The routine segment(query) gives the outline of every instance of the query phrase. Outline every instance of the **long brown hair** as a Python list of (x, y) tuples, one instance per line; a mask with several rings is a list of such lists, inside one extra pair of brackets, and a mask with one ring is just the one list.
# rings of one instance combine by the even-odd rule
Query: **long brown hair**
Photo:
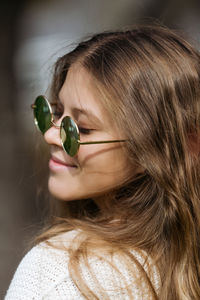
[(81, 257), (90, 249), (101, 246), (123, 254), (127, 262), (131, 259), (135, 264), (137, 259), (127, 250), (136, 249), (150, 257), (156, 266), (160, 277), (160, 288), (156, 293), (150, 279), (142, 268), (140, 270), (147, 278), (146, 282), (149, 287), (149, 295), (164, 300), (200, 299), (200, 162), (199, 158), (200, 146), (200, 55), (188, 42), (173, 31), (161, 26), (152, 26), (143, 25), (134, 27), (130, 30), (100, 33), (82, 42), (71, 52), (58, 59), (55, 69), (51, 90), (51, 96), (56, 100), (71, 64), (80, 63), (93, 77), (95, 86), (101, 94), (103, 101), (113, 119), (122, 130), (128, 141), (125, 146), (125, 150), (130, 162), (130, 168), (137, 164), (145, 170), (136, 176), (130, 176), (123, 186), (105, 195), (105, 206), (100, 207), (91, 199), (74, 201), (61, 203), (61, 210), (50, 219), (50, 224), (36, 240), (36, 242), (44, 241), (62, 232), (79, 228), (84, 234), (85, 238), (77, 248), (70, 251), (71, 276), (86, 299), (98, 299), (94, 291), (90, 291), (77, 269)]

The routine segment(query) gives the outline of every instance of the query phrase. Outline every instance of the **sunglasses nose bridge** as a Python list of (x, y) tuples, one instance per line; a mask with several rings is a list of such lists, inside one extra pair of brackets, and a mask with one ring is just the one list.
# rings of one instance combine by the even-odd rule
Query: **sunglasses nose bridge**
[(61, 126), (56, 124), (52, 119), (51, 122), (51, 123), (55, 128), (60, 129)]

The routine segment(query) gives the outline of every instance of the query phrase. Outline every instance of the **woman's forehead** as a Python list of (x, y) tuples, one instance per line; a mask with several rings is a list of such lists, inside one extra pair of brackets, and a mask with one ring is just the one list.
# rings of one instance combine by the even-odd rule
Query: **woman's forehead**
[(72, 111), (78, 111), (83, 112), (88, 115), (92, 114), (101, 119), (107, 117), (108, 113), (105, 109), (102, 103), (101, 95), (100, 94), (95, 87), (94, 80), (92, 76), (89, 72), (79, 65), (77, 65), (70, 67), (64, 83), (59, 93), (59, 99), (63, 106)]

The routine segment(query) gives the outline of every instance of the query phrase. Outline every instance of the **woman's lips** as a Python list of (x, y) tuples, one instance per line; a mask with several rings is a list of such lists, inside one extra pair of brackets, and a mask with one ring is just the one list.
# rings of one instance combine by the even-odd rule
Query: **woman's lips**
[(54, 157), (51, 157), (50, 161), (49, 162), (49, 168), (54, 171), (56, 171), (60, 170), (76, 168), (77, 166), (72, 164), (63, 162), (60, 160)]

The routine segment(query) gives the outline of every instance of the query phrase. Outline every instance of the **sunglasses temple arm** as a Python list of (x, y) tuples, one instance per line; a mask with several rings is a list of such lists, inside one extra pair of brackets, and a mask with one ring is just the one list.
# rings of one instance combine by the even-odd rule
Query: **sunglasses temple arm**
[(113, 140), (109, 141), (100, 141), (86, 142), (80, 142), (79, 140), (79, 144), (81, 145), (96, 144), (111, 143), (120, 142), (124, 142), (127, 140)]

